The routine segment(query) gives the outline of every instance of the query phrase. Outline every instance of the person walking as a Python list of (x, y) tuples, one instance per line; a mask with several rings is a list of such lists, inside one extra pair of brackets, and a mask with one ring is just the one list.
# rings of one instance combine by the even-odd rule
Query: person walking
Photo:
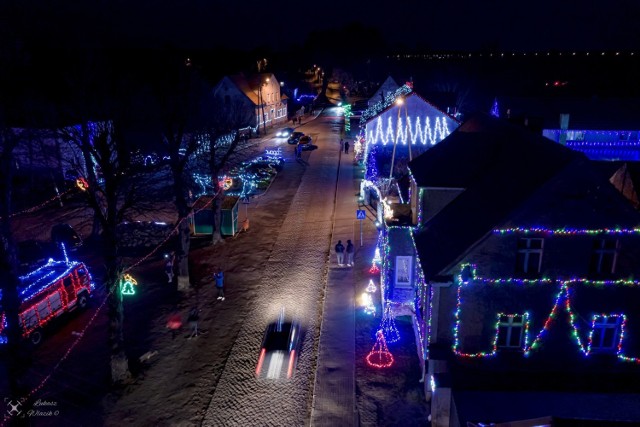
[(165, 272), (168, 278), (168, 283), (172, 283), (174, 275), (174, 269), (173, 265), (175, 256), (172, 251), (172, 253), (168, 256), (166, 263), (165, 264)]
[(224, 291), (224, 275), (222, 269), (218, 268), (218, 269), (214, 276), (215, 278), (215, 284), (216, 288), (218, 291), (218, 295), (217, 299), (223, 301), (225, 300)]
[(189, 313), (188, 316), (187, 321), (188, 321), (190, 326), (191, 326), (192, 331), (188, 338), (197, 337), (199, 334), (198, 329), (199, 311), (197, 307), (193, 307)]
[(298, 143), (296, 146), (296, 157), (297, 159), (301, 159), (302, 151), (302, 145)]
[(346, 141), (344, 143), (344, 153), (348, 153), (349, 147), (349, 143), (350, 142)]
[(347, 240), (346, 252), (347, 256), (347, 265), (349, 266), (353, 266), (354, 262), (354, 246), (351, 241), (352, 240)]
[(179, 311), (174, 311), (169, 317), (167, 321), (166, 327), (170, 330), (172, 335), (172, 340), (173, 338), (174, 340), (178, 330), (181, 328), (182, 324), (182, 317)]
[(335, 250), (337, 258), (338, 265), (340, 266), (344, 265), (344, 254), (345, 248), (340, 239), (337, 244), (335, 246)]

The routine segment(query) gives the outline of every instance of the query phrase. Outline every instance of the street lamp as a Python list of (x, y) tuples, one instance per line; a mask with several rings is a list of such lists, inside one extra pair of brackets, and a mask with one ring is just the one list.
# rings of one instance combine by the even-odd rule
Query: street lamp
[(271, 79), (267, 78), (266, 78), (264, 82), (261, 81), (259, 89), (259, 102), (262, 109), (263, 127), (263, 131), (266, 136), (266, 117), (264, 107), (264, 101), (263, 97), (262, 92), (263, 87), (267, 85)]

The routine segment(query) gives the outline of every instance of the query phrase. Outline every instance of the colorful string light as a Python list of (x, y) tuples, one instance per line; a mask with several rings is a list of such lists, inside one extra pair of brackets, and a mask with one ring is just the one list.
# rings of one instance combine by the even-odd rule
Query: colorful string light
[(383, 311), (383, 314), (379, 329), (383, 331), (385, 337), (388, 343), (392, 344), (398, 342), (400, 339), (400, 335), (395, 323), (395, 320), (391, 308), (391, 304), (387, 302)]
[(371, 350), (365, 359), (368, 365), (372, 367), (379, 368), (387, 368), (391, 366), (394, 362), (393, 355), (389, 352), (382, 329), (377, 332), (376, 342), (373, 346)]
[(499, 234), (539, 234), (562, 235), (621, 235), (640, 234), (640, 228), (618, 228), (586, 229), (562, 228), (531, 227), (515, 227), (513, 228), (494, 229), (492, 233)]

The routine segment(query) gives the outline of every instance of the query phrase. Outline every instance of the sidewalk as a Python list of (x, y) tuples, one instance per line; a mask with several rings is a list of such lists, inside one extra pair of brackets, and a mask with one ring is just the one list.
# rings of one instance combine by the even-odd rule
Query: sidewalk
[[(373, 247), (376, 242), (376, 231), (369, 217), (363, 223), (363, 243), (361, 247), (359, 220), (356, 219), (359, 185), (362, 174), (361, 168), (353, 164), (353, 154), (341, 152), (337, 179), (329, 269), (325, 293), (311, 416), (311, 426), (355, 426), (359, 424), (355, 393), (355, 318), (356, 296), (361, 291), (356, 283), (357, 272), (367, 267), (373, 254)], [(355, 267), (339, 267), (336, 263), (333, 247), (340, 239), (345, 245), (348, 238), (355, 244)]]

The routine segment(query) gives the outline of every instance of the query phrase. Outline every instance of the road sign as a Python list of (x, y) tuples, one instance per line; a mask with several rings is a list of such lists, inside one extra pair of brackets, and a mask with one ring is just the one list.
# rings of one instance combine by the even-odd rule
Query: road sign
[(365, 210), (357, 210), (356, 212), (356, 216), (358, 220), (362, 220), (366, 219), (366, 214)]

